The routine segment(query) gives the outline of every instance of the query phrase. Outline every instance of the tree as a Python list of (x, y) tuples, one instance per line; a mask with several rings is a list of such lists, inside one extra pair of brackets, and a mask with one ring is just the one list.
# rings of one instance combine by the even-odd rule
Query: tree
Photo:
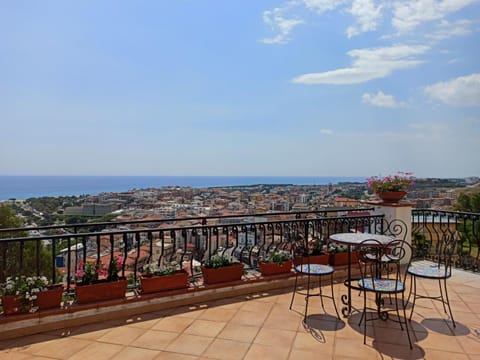
[[(461, 251), (474, 257), (476, 257), (478, 253), (478, 247), (480, 243), (480, 221), (479, 216), (474, 217), (470, 217), (462, 221), (463, 224), (458, 228), (459, 231), (463, 240), (461, 244)], [(460, 211), (476, 213), (480, 213), (480, 193), (475, 193), (471, 194), (461, 193), (458, 198), (455, 209)]]
[[(0, 282), (4, 281), (7, 276), (20, 275), (51, 274), (51, 255), (41, 242), (31, 241), (13, 241), (8, 242), (2, 239), (26, 237), (27, 233), (24, 231), (0, 232)], [(0, 229), (13, 228), (20, 228), (23, 224), (22, 219), (18, 217), (14, 211), (9, 206), (4, 204), (0, 204)]]

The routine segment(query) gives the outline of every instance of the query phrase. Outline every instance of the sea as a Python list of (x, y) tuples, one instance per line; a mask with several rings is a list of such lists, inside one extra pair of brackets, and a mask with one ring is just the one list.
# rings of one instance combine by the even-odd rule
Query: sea
[(198, 188), (213, 187), (246, 186), (262, 184), (285, 185), (320, 185), (337, 184), (343, 182), (364, 182), (366, 177), (331, 177), (321, 176), (317, 177), (291, 176), (0, 176), (0, 200), (17, 199), (23, 199), (48, 196), (92, 195), (107, 192), (122, 192), (134, 189), (159, 188), (173, 186)]

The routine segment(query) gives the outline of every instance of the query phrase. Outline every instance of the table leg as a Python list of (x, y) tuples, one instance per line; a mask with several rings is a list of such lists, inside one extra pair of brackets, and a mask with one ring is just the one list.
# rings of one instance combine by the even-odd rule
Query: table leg
[(347, 281), (346, 279), (347, 287), (347, 295), (342, 295), (341, 300), (344, 305), (345, 305), (342, 309), (342, 314), (344, 317), (348, 317), (350, 315), (351, 311), (351, 245), (348, 245), (347, 248), (348, 257), (347, 274)]

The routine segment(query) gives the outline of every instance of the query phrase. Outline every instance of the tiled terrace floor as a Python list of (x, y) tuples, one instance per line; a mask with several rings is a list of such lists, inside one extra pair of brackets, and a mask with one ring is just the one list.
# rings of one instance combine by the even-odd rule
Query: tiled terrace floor
[[(291, 292), (285, 289), (214, 301), (127, 318), (38, 334), (16, 339), (0, 341), (0, 359), (14, 360), (19, 359), (184, 359), (329, 359), (480, 359), (480, 275), (457, 272), (449, 282), (449, 289), (452, 307), (457, 324), (455, 329), (448, 320), (440, 303), (424, 300), (417, 302), (412, 321), (414, 349), (410, 351), (405, 331), (401, 331), (398, 324), (390, 320), (385, 322), (380, 320), (368, 323), (367, 345), (363, 345), (362, 328), (358, 327), (359, 313), (353, 314), (349, 319), (337, 320), (330, 302), (326, 303), (328, 315), (323, 314), (318, 300), (311, 301), (306, 328), (302, 325), (304, 302), (303, 296), (296, 296), (293, 310), (289, 310)], [(438, 291), (436, 282), (422, 282), (421, 286), (426, 292)], [(335, 289), (338, 305), (345, 290), (343, 285), (336, 284)], [(354, 306), (361, 306), (363, 297), (354, 292)]]

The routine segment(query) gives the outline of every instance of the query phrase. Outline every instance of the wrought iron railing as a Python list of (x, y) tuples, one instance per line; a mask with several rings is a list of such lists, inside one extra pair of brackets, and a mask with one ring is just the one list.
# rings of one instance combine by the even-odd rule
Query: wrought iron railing
[(454, 252), (454, 266), (478, 272), (480, 264), (479, 256), (480, 236), (480, 214), (476, 213), (447, 211), (430, 209), (412, 209), (412, 243), (419, 253), (423, 251), (427, 252), (438, 244), (439, 240), (447, 238), (454, 239), (456, 244)]
[[(197, 266), (216, 254), (222, 254), (240, 260), (250, 268), (257, 268), (258, 259), (275, 249), (284, 249), (291, 250), (294, 244), (299, 241), (303, 242), (315, 239), (326, 243), (331, 233), (354, 231), (378, 231), (383, 225), (383, 215), (346, 216), (324, 216), (335, 214), (323, 211), (315, 212), (263, 214), (247, 217), (248, 222), (237, 221), (230, 223), (222, 223), (222, 219), (228, 219), (233, 217), (198, 218), (200, 225), (175, 225), (164, 224), (170, 221), (181, 221), (186, 219), (150, 221), (111, 223), (102, 223), (102, 226), (111, 227), (120, 225), (132, 227), (127, 229), (110, 228), (99, 231), (81, 232), (78, 224), (68, 228), (78, 231), (58, 234), (38, 236), (26, 236), (25, 232), (33, 228), (9, 229), (3, 230), (0, 235), (10, 237), (0, 239), (0, 281), (11, 275), (44, 275), (56, 282), (65, 282), (68, 288), (76, 280), (74, 274), (79, 263), (89, 258), (102, 259), (107, 263), (118, 253), (126, 260), (122, 268), (122, 275), (131, 277), (134, 284), (145, 264), (153, 262), (160, 263), (175, 260), (183, 267), (188, 267), (192, 278), (198, 274)], [(268, 217), (277, 216), (277, 220), (264, 220)], [(65, 229), (58, 225), (47, 229)], [(86, 228), (93, 224), (82, 224)], [(139, 224), (146, 225), (150, 225), (137, 228)]]

